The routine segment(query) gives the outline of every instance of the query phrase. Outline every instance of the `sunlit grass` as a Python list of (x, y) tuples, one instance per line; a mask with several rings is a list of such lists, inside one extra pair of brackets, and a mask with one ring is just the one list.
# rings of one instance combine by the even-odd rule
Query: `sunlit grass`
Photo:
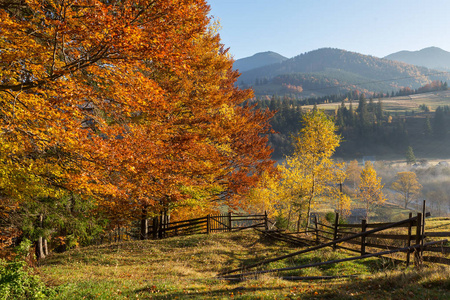
[[(300, 250), (279, 242), (273, 243), (263, 239), (253, 231), (230, 233), (173, 238), (157, 241), (153, 240), (117, 243), (76, 249), (65, 253), (52, 255), (44, 261), (39, 269), (41, 275), (48, 284), (57, 286), (58, 294), (54, 299), (292, 299), (347, 299), (382, 299), (393, 292), (399, 297), (405, 293), (411, 292), (418, 296), (411, 299), (426, 299), (418, 297), (426, 295), (438, 299), (447, 299), (449, 295), (449, 277), (450, 272), (448, 268), (424, 268), (424, 272), (384, 263), (381, 259), (376, 258), (271, 274), (260, 275), (247, 281), (231, 282), (215, 278), (219, 272), (243, 266)], [(321, 261), (338, 259), (356, 255), (341, 251), (334, 252), (329, 248), (275, 262), (265, 267), (270, 269), (301, 265)], [(288, 281), (280, 279), (279, 276), (341, 276), (343, 275), (360, 275), (356, 278), (342, 278), (334, 280), (302, 281)], [(391, 283), (401, 279), (403, 283)]]
[[(380, 99), (383, 105), (384, 110), (390, 113), (401, 113), (414, 111), (418, 112), (420, 111), (419, 106), (424, 104), (424, 105), (429, 107), (433, 111), (439, 106), (443, 106), (448, 105), (450, 98), (450, 91), (436, 91), (438, 92), (427, 93), (408, 96), (403, 96), (388, 98), (382, 98)], [(321, 104), (317, 105), (318, 108), (327, 111), (332, 112), (339, 107), (340, 107), (341, 103), (328, 103), (326, 104)], [(356, 109), (358, 105), (358, 101), (352, 101), (353, 109)], [(309, 110), (313, 109), (313, 105), (307, 105), (302, 108)], [(348, 108), (351, 104), (347, 101), (346, 105)], [(379, 100), (378, 99), (374, 99), (375, 103)]]

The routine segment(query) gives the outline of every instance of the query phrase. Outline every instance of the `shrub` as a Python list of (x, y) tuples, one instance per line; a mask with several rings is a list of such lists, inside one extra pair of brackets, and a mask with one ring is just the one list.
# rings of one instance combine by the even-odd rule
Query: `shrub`
[(335, 213), (333, 212), (327, 212), (325, 216), (325, 219), (331, 224), (333, 224), (335, 221)]
[(15, 299), (45, 299), (55, 292), (51, 289), (46, 287), (42, 281), (40, 280), (38, 276), (29, 274), (26, 264), (23, 260), (18, 260), (7, 262), (6, 260), (0, 259), (0, 300)]
[(275, 219), (276, 222), (275, 225), (278, 229), (287, 229), (288, 225), (288, 221), (285, 217), (281, 216), (277, 216)]
[[(332, 212), (327, 212), (325, 216), (325, 218), (330, 224), (334, 224), (335, 223), (336, 213)], [(347, 224), (347, 220), (342, 216), (340, 216), (339, 219), (339, 224)]]

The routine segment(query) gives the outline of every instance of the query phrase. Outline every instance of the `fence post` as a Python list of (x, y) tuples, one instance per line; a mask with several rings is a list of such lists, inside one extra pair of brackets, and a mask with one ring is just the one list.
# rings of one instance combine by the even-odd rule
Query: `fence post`
[[(339, 217), (339, 213), (337, 213), (335, 214), (335, 218), (334, 231), (333, 240), (337, 240), (338, 231)], [(333, 246), (333, 250), (334, 252), (337, 248), (337, 244), (334, 244)]]
[(421, 253), (421, 257), (423, 257), (423, 255), (424, 247), (423, 247), (425, 235), (425, 227), (426, 209), (426, 201), (424, 198), (423, 203), (422, 221), (421, 238), (421, 248), (420, 246)]
[[(412, 234), (412, 226), (413, 222), (411, 220), (408, 224), (408, 236), (407, 247), (409, 247), (411, 246)], [(409, 266), (410, 262), (410, 255), (411, 251), (409, 249), (406, 253), (406, 266)], [(409, 215), (409, 219), (413, 218), (412, 217), (412, 213), (410, 211)]]
[[(422, 214), (420, 213), (417, 214), (416, 227), (416, 242), (415, 240), (416, 245), (420, 245), (421, 243), (422, 222)], [(420, 265), (421, 263), (421, 249), (417, 248), (415, 248), (414, 253), (414, 261), (416, 266)]]
[[(366, 237), (367, 236), (363, 235), (361, 237), (361, 255), (365, 255)], [(364, 218), (362, 221), (362, 226), (361, 230), (362, 232), (366, 232), (367, 224), (367, 222)]]
[(314, 217), (315, 227), (316, 243), (317, 244), (319, 244), (319, 239), (318, 224), (317, 216), (315, 213)]
[(211, 227), (210, 226), (210, 214), (208, 214), (207, 217), (207, 234), (210, 234)]
[(227, 231), (232, 231), (232, 213), (230, 212), (228, 212), (228, 223), (229, 227), (228, 229), (230, 229)]
[(265, 211), (264, 221), (265, 225), (265, 231), (268, 231), (268, 218), (267, 211)]
[[(406, 245), (407, 247), (411, 246), (412, 235), (411, 237), (412, 231), (413, 221), (410, 221), (408, 224), (408, 241)], [(406, 252), (406, 266), (409, 266), (409, 264), (411, 260), (411, 251), (409, 250), (407, 251)], [(412, 216), (412, 213), (409, 213), (409, 217), (411, 220)]]

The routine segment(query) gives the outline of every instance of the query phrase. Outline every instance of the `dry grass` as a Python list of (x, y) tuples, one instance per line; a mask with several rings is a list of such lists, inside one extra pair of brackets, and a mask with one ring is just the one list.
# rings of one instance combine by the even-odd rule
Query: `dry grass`
[[(419, 111), (419, 106), (423, 104), (430, 107), (433, 112), (438, 106), (442, 106), (449, 105), (450, 99), (450, 90), (447, 91), (440, 91), (428, 93), (406, 96), (395, 97), (389, 98), (384, 98), (380, 99), (383, 104), (384, 109), (389, 112), (397, 112), (401, 113), (406, 111), (410, 112), (412, 110)], [(329, 103), (327, 104), (321, 104), (316, 106), (319, 108), (328, 111), (333, 111), (337, 108), (340, 107), (341, 103)], [(358, 101), (354, 99), (353, 104), (353, 109), (356, 109), (358, 105)], [(312, 110), (313, 109), (313, 105), (307, 105), (302, 108)], [(346, 106), (349, 107), (350, 103), (346, 103)], [(375, 103), (379, 100), (378, 99), (374, 99)]]
[[(314, 268), (287, 274), (301, 276), (324, 275), (347, 275), (360, 274), (359, 278), (324, 281), (308, 281), (294, 282), (282, 280), (275, 274), (267, 274), (248, 281), (233, 283), (215, 278), (218, 272), (296, 251), (299, 248), (292, 248), (282, 243), (271, 243), (262, 239), (253, 231), (230, 233), (173, 238), (157, 241), (124, 242), (73, 250), (62, 254), (55, 254), (47, 258), (39, 268), (40, 274), (48, 284), (59, 286), (56, 299), (351, 299), (400, 299), (406, 295), (410, 299), (448, 299), (450, 295), (450, 268), (428, 268), (418, 271), (412, 269), (402, 270), (391, 264), (387, 267), (378, 259), (374, 259)], [(346, 252), (332, 252), (326, 248), (312, 254), (274, 263), (269, 268), (297, 265), (313, 261), (329, 260), (349, 256)]]

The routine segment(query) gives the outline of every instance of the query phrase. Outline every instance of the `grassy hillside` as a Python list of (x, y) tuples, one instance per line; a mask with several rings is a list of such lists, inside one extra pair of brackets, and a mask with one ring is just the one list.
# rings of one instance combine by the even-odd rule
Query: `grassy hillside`
[[(385, 98), (381, 98), (380, 101), (382, 102), (384, 110), (390, 113), (394, 113), (405, 114), (405, 112), (410, 113), (413, 109), (416, 113), (419, 112), (419, 106), (423, 104), (429, 107), (432, 112), (439, 106), (450, 105), (450, 89), (445, 91), (438, 91), (429, 93), (417, 94), (408, 96), (404, 96)], [(331, 112), (341, 106), (341, 103), (329, 103), (327, 104), (322, 104), (316, 105), (319, 109)], [(352, 104), (354, 109), (356, 109), (358, 105), (358, 101), (354, 100)], [(313, 105), (305, 105), (307, 106), (302, 106), (302, 108), (312, 110)], [(347, 107), (351, 104), (346, 103)], [(379, 101), (375, 98), (375, 102)]]
[[(418, 270), (412, 268), (405, 270), (383, 260), (374, 258), (363, 261), (350, 262), (292, 272), (288, 275), (314, 276), (323, 275), (361, 275), (355, 278), (345, 278), (329, 281), (287, 281), (279, 279), (276, 275), (264, 275), (259, 278), (243, 282), (232, 283), (214, 278), (218, 272), (299, 250), (285, 244), (268, 242), (253, 231), (173, 238), (159, 241), (147, 241), (127, 242), (88, 247), (50, 256), (44, 261), (39, 269), (40, 275), (48, 284), (60, 286), (56, 299), (403, 299), (448, 299), (450, 295), (450, 271), (448, 267), (424, 267)], [(312, 254), (274, 263), (269, 268), (297, 265), (313, 261), (336, 259), (352, 255), (344, 252), (333, 252), (327, 249)]]

